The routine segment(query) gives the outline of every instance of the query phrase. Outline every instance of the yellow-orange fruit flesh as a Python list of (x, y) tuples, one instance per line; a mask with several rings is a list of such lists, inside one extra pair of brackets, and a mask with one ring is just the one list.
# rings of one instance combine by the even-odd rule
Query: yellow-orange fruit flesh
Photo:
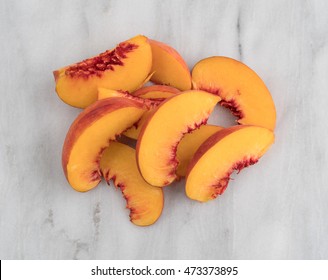
[(142, 98), (161, 99), (165, 99), (171, 97), (180, 92), (181, 91), (173, 87), (162, 85), (154, 85), (150, 86), (141, 88), (131, 94), (135, 95), (133, 96), (137, 96)]
[(155, 85), (153, 86), (145, 87), (138, 90), (134, 92), (134, 96), (148, 100), (148, 99), (154, 101), (153, 106), (150, 107), (148, 112), (145, 112), (143, 116), (141, 118), (136, 124), (126, 131), (125, 130), (124, 135), (132, 139), (138, 140), (139, 135), (142, 127), (146, 120), (153, 110), (153, 109), (157, 107), (160, 103), (154, 103), (157, 101), (162, 101), (175, 95), (181, 92), (177, 89), (172, 87), (160, 85)]
[(179, 144), (177, 148), (177, 157), (179, 164), (176, 172), (179, 177), (184, 177), (186, 174), (187, 168), (190, 161), (197, 150), (204, 141), (216, 132), (224, 128), (213, 125), (203, 125), (198, 128), (190, 133), (184, 135)]
[(153, 59), (152, 63), (152, 67), (151, 71), (154, 73), (150, 80), (155, 83), (162, 84), (172, 86), (179, 89), (183, 91), (191, 89), (191, 78), (190, 71), (185, 61), (177, 51), (171, 47), (161, 42), (153, 40), (149, 40), (151, 46)]
[(144, 113), (140, 119), (131, 127), (123, 133), (126, 136), (132, 139), (137, 140), (140, 134), (142, 127), (148, 118), (152, 113), (155, 107), (152, 109), (150, 109)]
[[(103, 99), (115, 97), (121, 97), (129, 99), (134, 100), (142, 104), (148, 109), (136, 123), (124, 132), (122, 133), (126, 136), (132, 139), (137, 139), (139, 135), (142, 126), (145, 121), (152, 110), (160, 104), (164, 98), (143, 98), (138, 96), (134, 96), (126, 92), (119, 91), (102, 88), (98, 88), (98, 100)], [(151, 97), (152, 96), (150, 91), (149, 93)]]
[(115, 97), (121, 97), (133, 100), (142, 104), (147, 108), (152, 108), (159, 105), (160, 104), (162, 100), (159, 100), (147, 98), (143, 98), (136, 96), (131, 95), (130, 93), (118, 90), (114, 90), (102, 88), (98, 88), (98, 100)]
[(100, 161), (100, 168), (105, 180), (109, 183), (110, 179), (113, 179), (115, 186), (120, 188), (127, 203), (126, 207), (130, 210), (130, 219), (132, 223), (141, 226), (147, 226), (153, 224), (160, 216), (162, 212), (164, 201), (164, 197), (162, 189), (149, 185), (142, 177), (137, 167), (135, 151), (134, 149), (126, 145), (116, 142), (111, 142), (109, 146), (105, 151)]
[[(149, 74), (148, 75), (144, 80), (135, 90), (137, 90), (141, 88), (150, 81), (151, 78), (154, 73), (153, 72)], [(132, 91), (131, 92), (132, 94)]]
[(189, 198), (203, 202), (213, 199), (224, 192), (228, 185), (231, 173), (235, 170), (239, 171), (247, 166), (255, 164), (271, 145), (274, 141), (274, 135), (272, 131), (266, 128), (254, 126), (241, 125), (224, 129), (217, 132), (208, 138), (199, 148), (189, 164), (186, 177), (186, 193)]
[(122, 97), (126, 98), (129, 94), (128, 92), (124, 92), (119, 90), (114, 90), (103, 88), (98, 88), (98, 95), (97, 100), (99, 100), (114, 97)]
[(140, 172), (146, 181), (150, 184), (156, 186), (166, 186), (176, 179), (176, 170), (178, 163), (176, 156), (176, 152), (177, 146), (184, 134), (193, 130), (201, 125), (206, 123), (209, 116), (215, 106), (220, 99), (219, 97), (203, 91), (187, 91), (176, 95), (168, 99), (155, 109), (153, 113), (147, 118), (146, 122), (142, 127), (137, 143), (137, 160)]
[(219, 96), (222, 98), (221, 105), (230, 109), (234, 115), (238, 117), (238, 123), (242, 124), (262, 126), (272, 130), (275, 128), (276, 118), (276, 112), (274, 103), (270, 93), (263, 81), (254, 71), (244, 64), (231, 58), (225, 57), (209, 57), (198, 62), (194, 67), (192, 71), (192, 78), (193, 88), (207, 91)]
[(99, 160), (105, 148), (109, 145), (109, 141), (115, 139), (115, 137), (131, 126), (141, 117), (145, 110), (141, 104), (132, 100), (117, 97), (97, 101), (82, 112), (72, 124), (68, 132), (63, 146), (62, 159), (62, 164), (64, 172), (69, 183), (75, 190), (83, 192), (91, 189), (98, 185), (100, 181)]
[(152, 62), (151, 48), (148, 39), (144, 36), (140, 35), (121, 43), (113, 50), (109, 50), (97, 56), (90, 58), (78, 63), (54, 71), (56, 86), (56, 90), (60, 98), (66, 103), (75, 107), (84, 108), (91, 104), (97, 100), (97, 88), (100, 87), (131, 92), (135, 90), (143, 83), (150, 71)]

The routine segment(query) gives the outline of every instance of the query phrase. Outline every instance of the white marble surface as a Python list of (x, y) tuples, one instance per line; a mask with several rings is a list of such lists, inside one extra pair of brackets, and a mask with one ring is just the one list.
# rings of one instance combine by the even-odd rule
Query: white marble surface
[[(328, 131), (325, 122), (328, 105), (328, 30), (328, 1), (201, 1), (136, 1), (132, 0), (90, 1), (0, 0), (0, 83), (1, 87), (0, 128), (0, 259), (313, 259), (328, 259), (328, 154), (327, 149)], [(199, 59), (213, 55), (225, 55), (241, 60), (257, 71), (267, 84), (273, 96), (277, 109), (276, 143), (258, 164), (241, 172), (222, 197), (207, 204), (200, 204), (187, 199), (182, 185), (165, 188), (165, 208), (159, 221), (151, 227), (141, 228), (130, 223), (120, 191), (102, 184), (93, 191), (83, 194), (73, 191), (66, 182), (61, 166), (61, 150), (66, 131), (78, 112), (60, 101), (55, 92), (52, 70), (110, 48), (119, 42), (140, 33), (164, 41), (175, 47), (186, 59), (191, 68)], [(220, 123), (212, 117), (211, 122)]]

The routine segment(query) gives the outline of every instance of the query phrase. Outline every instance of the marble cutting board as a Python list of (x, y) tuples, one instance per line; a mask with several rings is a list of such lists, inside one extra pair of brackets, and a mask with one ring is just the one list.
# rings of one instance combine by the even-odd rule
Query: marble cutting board
[[(305, 1), (240, 1), (188, 0), (137, 1), (129, 0), (93, 1), (1, 0), (0, 5), (0, 79), (1, 91), (0, 114), (0, 259), (328, 259), (328, 153), (327, 149), (328, 131), (325, 121), (328, 105), (328, 2), (323, 0)], [(73, 191), (66, 181), (61, 168), (61, 148), (68, 128), (79, 111), (61, 102), (54, 91), (53, 70), (106, 50), (121, 41), (140, 33), (172, 45), (182, 54), (191, 68), (199, 59), (214, 55), (229, 56), (242, 61), (255, 70), (264, 80), (271, 92), (277, 109), (276, 143), (257, 165), (242, 171), (231, 183), (225, 194), (216, 200), (205, 204), (197, 203), (186, 198), (182, 182), (165, 189), (165, 208), (159, 221), (151, 227), (139, 228), (130, 223), (120, 191), (102, 184), (94, 190), (83, 194)], [(209, 122), (228, 125), (232, 118), (223, 110), (217, 110)]]

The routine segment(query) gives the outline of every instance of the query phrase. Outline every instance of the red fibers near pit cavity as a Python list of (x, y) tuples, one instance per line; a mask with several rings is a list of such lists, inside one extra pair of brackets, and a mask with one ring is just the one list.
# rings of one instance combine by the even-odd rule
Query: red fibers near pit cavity
[(234, 116), (238, 117), (238, 119), (240, 119), (244, 117), (244, 113), (239, 109), (239, 106), (237, 102), (233, 99), (229, 100), (223, 100), (219, 102), (220, 105), (230, 110)]
[(138, 45), (132, 44), (126, 42), (122, 42), (113, 50), (108, 50), (102, 53), (95, 57), (84, 60), (80, 62), (69, 67), (65, 72), (65, 74), (71, 77), (78, 77), (87, 78), (92, 75), (96, 75), (96, 76), (100, 77), (103, 72), (107, 70), (115, 71), (113, 66), (116, 65), (123, 66), (124, 64), (122, 60), (126, 58), (126, 54), (133, 51), (134, 49), (138, 48)]
[(238, 174), (242, 169), (254, 164), (258, 162), (258, 158), (256, 157), (245, 157), (243, 160), (239, 161), (232, 165), (232, 166), (224, 177), (219, 180), (216, 184), (212, 185), (214, 189), (214, 193), (212, 194), (212, 198), (216, 198), (218, 195), (222, 195), (226, 189), (231, 178), (232, 177), (230, 177), (234, 170), (236, 170)]
[[(225, 100), (222, 99), (219, 104), (224, 107), (230, 110), (234, 116), (238, 117), (238, 119), (240, 119), (244, 117), (244, 113), (240, 110), (239, 106), (235, 99)], [(203, 86), (200, 86), (199, 90), (203, 90), (205, 91), (221, 97), (222, 98), (221, 93), (221, 89), (219, 88), (215, 88)], [(240, 93), (241, 92), (237, 91), (238, 95), (240, 95)]]
[[(172, 166), (172, 168), (170, 171), (169, 176), (177, 177), (176, 172), (179, 162), (176, 155), (179, 142), (178, 142), (173, 146), (171, 148), (171, 156), (168, 162), (168, 165)], [(182, 133), (181, 140), (183, 136), (184, 135), (193, 131), (198, 128), (202, 125), (207, 124), (207, 122), (208, 118), (205, 118), (199, 122), (187, 127), (185, 132)], [(169, 183), (170, 182), (165, 182), (165, 185)]]
[(103, 175), (103, 176), (109, 186), (110, 182), (109, 176), (110, 172), (109, 169), (106, 173), (106, 174)]
[(115, 174), (111, 175), (112, 174), (110, 170), (109, 169), (106, 173), (105, 180), (107, 181), (108, 185), (110, 184), (110, 180), (112, 180), (115, 187), (121, 190), (122, 195), (126, 201), (126, 208), (130, 210), (130, 216), (131, 214), (136, 212), (136, 209), (130, 206), (130, 199), (131, 199), (129, 195), (125, 194), (126, 185), (124, 183), (120, 182), (118, 182), (117, 177)]
[(203, 86), (201, 86), (200, 85), (199, 90), (201, 90), (211, 93), (215, 95), (220, 96), (221, 90), (220, 88), (216, 88)]
[(90, 181), (91, 182), (97, 181), (100, 180), (100, 174), (99, 170), (95, 170), (91, 172)]
[(121, 190), (122, 194), (126, 201), (126, 208), (130, 210), (130, 218), (132, 219), (134, 215), (138, 213), (138, 209), (136, 207), (132, 206), (131, 205), (130, 200), (131, 202), (131, 196), (126, 194), (125, 191), (126, 187), (127, 186), (122, 183), (117, 183), (114, 181), (115, 186)]
[(248, 158), (240, 161), (234, 164), (232, 168), (233, 170), (237, 170), (238, 171), (237, 174), (244, 168), (249, 167), (247, 166), (253, 165), (258, 162), (258, 158), (252, 157), (250, 158)]

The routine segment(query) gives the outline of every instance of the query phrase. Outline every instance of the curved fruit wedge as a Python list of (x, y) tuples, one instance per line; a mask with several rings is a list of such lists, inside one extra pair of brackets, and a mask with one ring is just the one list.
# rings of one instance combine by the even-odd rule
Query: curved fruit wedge
[(98, 88), (98, 95), (97, 100), (105, 99), (108, 98), (117, 97), (130, 98), (128, 97), (130, 94), (128, 92), (117, 90), (108, 89), (104, 88)]
[(186, 193), (189, 198), (203, 202), (213, 199), (224, 192), (229, 182), (231, 173), (235, 170), (239, 171), (248, 166), (256, 163), (260, 157), (264, 154), (274, 141), (274, 133), (270, 130), (262, 127), (243, 125), (223, 129), (217, 132), (205, 141), (199, 148), (189, 164), (186, 177)]
[(122, 133), (126, 136), (132, 139), (137, 139), (139, 135), (141, 128), (141, 127), (147, 118), (147, 117), (153, 109), (157, 107), (162, 102), (163, 98), (156, 99), (156, 98), (151, 99), (149, 98), (143, 98), (138, 96), (134, 96), (126, 92), (119, 91), (117, 90), (113, 90), (102, 88), (98, 88), (98, 100), (103, 99), (115, 97), (121, 97), (133, 100), (142, 104), (148, 109), (136, 123), (124, 132)]
[(179, 177), (183, 177), (186, 175), (187, 167), (190, 161), (197, 150), (204, 141), (216, 132), (223, 129), (222, 127), (213, 125), (203, 125), (198, 128), (190, 133), (184, 135), (179, 144), (177, 148), (177, 157), (179, 164), (176, 172)]
[(134, 92), (133, 95), (136, 96), (143, 98), (160, 99), (165, 99), (171, 97), (180, 92), (181, 91), (173, 87), (162, 85), (151, 85), (153, 86), (149, 86), (141, 88)]
[[(143, 86), (149, 82), (154, 73), (155, 72), (152, 72), (149, 74), (148, 75), (144, 80), (135, 90), (142, 88)], [(131, 92), (132, 94), (132, 91)]]
[(133, 100), (142, 104), (149, 109), (159, 105), (162, 101), (163, 100), (155, 100), (147, 98), (143, 98), (136, 96), (134, 96), (127, 92), (118, 90), (114, 90), (102, 88), (98, 88), (98, 100), (109, 98), (118, 97), (126, 98), (132, 100)]
[(134, 125), (124, 132), (124, 135), (132, 139), (137, 140), (140, 134), (141, 129), (144, 124), (148, 118), (152, 113), (153, 112), (155, 107), (151, 109), (150, 109), (143, 114), (142, 116)]
[[(161, 85), (153, 85), (155, 86), (150, 86), (142, 88), (134, 92), (133, 95), (140, 98), (149, 99), (155, 101), (160, 101), (160, 102), (175, 95), (181, 92), (177, 89), (172, 87)], [(155, 102), (152, 107), (149, 108), (149, 111), (145, 112), (144, 114), (138, 122), (132, 127), (125, 132), (124, 135), (132, 139), (138, 140), (139, 135), (142, 127), (148, 117), (156, 107), (160, 105), (160, 103), (155, 104)]]
[(236, 60), (226, 57), (211, 57), (202, 60), (195, 65), (192, 71), (193, 88), (207, 91), (220, 96), (222, 98), (221, 105), (230, 109), (234, 115), (238, 117), (238, 123), (243, 124), (262, 126), (272, 130), (274, 129), (276, 120), (276, 113), (274, 103), (270, 93), (260, 77), (251, 69), (244, 64)]
[(171, 47), (161, 42), (153, 40), (149, 40), (151, 46), (153, 59), (151, 71), (155, 73), (150, 80), (155, 83), (169, 85), (179, 89), (180, 90), (187, 90), (191, 89), (191, 78), (190, 71), (185, 61), (177, 51)]
[(91, 104), (97, 100), (97, 88), (101, 87), (132, 92), (140, 86), (146, 79), (151, 69), (152, 59), (151, 48), (148, 39), (144, 36), (139, 35), (118, 45), (115, 49), (106, 51), (100, 55), (90, 58), (78, 63), (54, 71), (56, 86), (56, 90), (60, 98), (67, 104), (77, 107), (84, 108)]
[(175, 173), (178, 163), (176, 156), (176, 152), (177, 146), (184, 134), (190, 132), (206, 122), (210, 114), (220, 98), (212, 94), (202, 91), (194, 91), (190, 90), (176, 95), (166, 100), (154, 110), (154, 111), (147, 119), (141, 130), (137, 143), (137, 160), (140, 172), (146, 181), (150, 184), (156, 186), (164, 186), (170, 184), (177, 177)]
[(109, 146), (105, 151), (100, 161), (100, 168), (105, 180), (109, 183), (110, 179), (113, 179), (115, 186), (121, 189), (123, 195), (127, 202), (127, 207), (130, 211), (130, 219), (132, 223), (141, 226), (145, 226), (153, 224), (160, 216), (163, 208), (164, 198), (162, 189), (150, 185), (146, 182), (144, 180), (140, 174), (137, 166), (136, 159), (135, 150), (129, 146), (116, 142), (111, 142)]
[(82, 112), (72, 124), (66, 136), (63, 148), (62, 157), (62, 164), (65, 175), (69, 183), (75, 190), (83, 192), (91, 189), (98, 185), (100, 181), (99, 160), (104, 150), (109, 144), (109, 140), (114, 140), (116, 136), (134, 124), (142, 115), (145, 111), (143, 105), (135, 101), (124, 98), (115, 97), (97, 101)]

